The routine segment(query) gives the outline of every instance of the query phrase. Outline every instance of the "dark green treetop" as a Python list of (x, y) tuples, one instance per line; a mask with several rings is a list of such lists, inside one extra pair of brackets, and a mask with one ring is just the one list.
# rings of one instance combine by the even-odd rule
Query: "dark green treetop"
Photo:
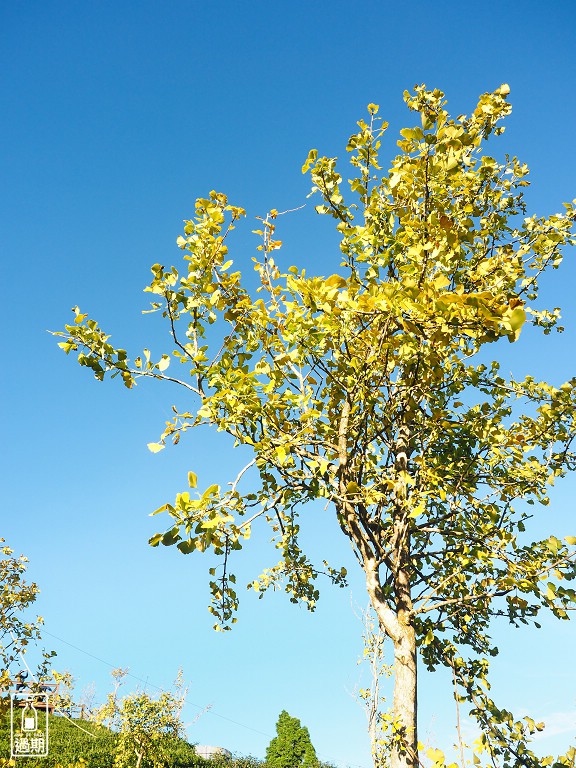
[(272, 739), (266, 751), (266, 761), (270, 768), (294, 768), (302, 766), (304, 768), (315, 768), (319, 763), (307, 728), (302, 726), (299, 718), (291, 717), (284, 709), (280, 714), (276, 726), (277, 736)]

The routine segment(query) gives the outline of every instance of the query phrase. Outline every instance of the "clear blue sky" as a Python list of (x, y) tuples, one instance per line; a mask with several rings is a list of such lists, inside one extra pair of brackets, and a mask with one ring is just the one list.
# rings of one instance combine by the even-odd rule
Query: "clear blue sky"
[[(130, 393), (115, 382), (100, 385), (61, 352), (46, 329), (61, 329), (75, 303), (97, 318), (117, 342), (136, 352), (149, 345), (157, 355), (170, 347), (155, 319), (139, 314), (148, 301), (142, 293), (152, 262), (178, 263), (175, 240), (197, 197), (217, 188), (249, 212), (231, 254), (239, 264), (251, 264), (253, 217), (303, 204), (309, 184), (299, 171), (309, 148), (344, 156), (343, 146), (369, 102), (377, 102), (392, 127), (382, 157), (393, 157), (395, 133), (410, 120), (400, 95), (420, 81), (446, 91), (453, 114), (472, 111), (478, 94), (509, 82), (514, 112), (495, 151), (517, 153), (532, 169), (529, 205), (534, 212), (551, 214), (576, 195), (576, 161), (573, 146), (576, 6), (570, 1), (477, 3), (455, 2), (252, 2), (3, 0), (0, 6), (1, 167), (0, 248), (2, 263), (2, 467), (0, 535), (30, 558), (30, 574), (42, 588), (38, 606), (46, 621), (45, 644), (59, 651), (56, 666), (77, 676), (79, 691), (93, 680), (100, 700), (108, 690), (108, 667), (95, 656), (158, 686), (168, 686), (180, 665), (191, 684), (186, 719), (192, 721), (199, 705), (214, 707), (189, 729), (190, 740), (263, 756), (279, 712), (284, 708), (308, 726), (319, 755), (341, 765), (370, 766), (363, 713), (349, 694), (359, 677), (360, 626), (350, 605), (366, 603), (358, 573), (342, 593), (326, 587), (315, 616), (289, 604), (281, 594), (260, 600), (243, 593), (239, 624), (232, 634), (213, 634), (206, 606), (206, 561), (146, 544), (160, 523), (146, 514), (184, 488), (187, 469), (195, 469), (203, 483), (227, 481), (238, 460), (222, 441), (207, 433), (153, 457), (145, 444), (158, 438), (176, 393), (143, 384)], [(576, 675), (573, 661), (574, 627), (548, 620), (541, 631), (498, 629), (503, 652), (494, 664), (494, 695), (519, 715), (528, 712), (551, 723), (541, 751), (564, 750), (576, 732)], [(562, 305), (567, 333), (543, 340), (527, 331), (518, 344), (503, 350), (505, 366), (562, 382), (576, 372), (575, 253), (569, 253), (562, 269), (545, 282), (550, 306)], [(330, 223), (314, 216), (310, 207), (281, 221), (282, 259), (323, 275), (336, 271), (340, 256)], [(421, 737), (444, 747), (454, 741), (454, 705), (446, 678), (422, 676)], [(574, 478), (557, 487), (553, 503), (529, 533), (574, 535)], [(355, 567), (347, 547), (315, 510), (310, 535), (319, 530), (332, 559)], [(239, 570), (246, 579), (269, 560), (258, 543)]]

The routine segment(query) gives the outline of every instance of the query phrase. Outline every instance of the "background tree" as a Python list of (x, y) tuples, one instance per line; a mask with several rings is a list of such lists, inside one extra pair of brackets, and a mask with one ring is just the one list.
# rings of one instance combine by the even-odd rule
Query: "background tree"
[(60, 712), (67, 712), (71, 718), (76, 706), (74, 699), (75, 680), (70, 671), (59, 672), (52, 669), (52, 676), (57, 687), (55, 693), (51, 698), (54, 705)]
[[(114, 764), (120, 768), (162, 768), (172, 763), (176, 745), (184, 738), (184, 725), (181, 718), (181, 713), (186, 694), (183, 683), (181, 670), (179, 671), (175, 684), (175, 692), (163, 692), (155, 699), (144, 691), (137, 691), (120, 699), (117, 692), (128, 670), (117, 669), (112, 672), (115, 683), (113, 692), (108, 695), (107, 702), (94, 714), (94, 722), (104, 723), (118, 734), (115, 750)], [(188, 748), (188, 759), (194, 756), (193, 747)]]
[(94, 682), (91, 682), (83, 689), (79, 697), (78, 705), (80, 710), (80, 718), (90, 718), (95, 705), (96, 690)]
[(272, 739), (266, 751), (266, 764), (272, 768), (297, 768), (301, 766), (305, 768), (317, 768), (318, 762), (314, 748), (311, 742), (309, 733), (307, 728), (302, 726), (300, 720), (290, 716), (284, 709), (280, 714), (276, 726), (277, 736)]
[[(43, 623), (42, 617), (38, 616), (34, 619), (27, 617), (26, 612), (35, 601), (39, 592), (37, 584), (33, 582), (26, 582), (24, 577), (27, 567), (28, 559), (22, 555), (18, 557), (14, 556), (14, 551), (5, 544), (4, 539), (0, 538), (0, 690), (14, 686), (14, 677), (17, 672), (23, 670), (22, 656), (26, 651), (29, 644), (40, 639), (40, 628)], [(40, 677), (46, 677), (48, 660), (54, 653), (44, 653), (44, 660), (39, 669)], [(32, 684), (33, 680), (27, 679), (27, 684)]]
[[(575, 378), (560, 385), (502, 375), (487, 346), (517, 341), (526, 322), (546, 334), (558, 327), (559, 310), (538, 307), (538, 283), (543, 272), (560, 264), (563, 247), (574, 243), (575, 204), (565, 204), (565, 212), (542, 217), (527, 214), (523, 193), (529, 169), (515, 157), (499, 161), (486, 152), (486, 141), (504, 130), (498, 123), (509, 114), (508, 85), (483, 95), (471, 115), (450, 119), (443, 93), (420, 86), (404, 97), (419, 123), (400, 132), (399, 153), (386, 173), (377, 159), (387, 124), (379, 121), (374, 103), (347, 146), (353, 168), (347, 203), (335, 159), (311, 151), (304, 167), (321, 199), (315, 210), (333, 218), (341, 238), (341, 275), (311, 276), (294, 265), (282, 271), (275, 262), (277, 210), (261, 221), (261, 257), (253, 260), (260, 284), (255, 298), (228, 257), (227, 237), (245, 212), (217, 192), (197, 201), (195, 218), (187, 222), (178, 243), (184, 251), (188, 270), (152, 266), (153, 308), (166, 318), (174, 351), (153, 362), (148, 349), (133, 361), (78, 307), (60, 345), (102, 380), (109, 371), (131, 388), (139, 376), (179, 383), (198, 404), (175, 415), (151, 450), (156, 452), (191, 428), (209, 424), (253, 450), (254, 457), (225, 490), (214, 484), (194, 498), (188, 489), (156, 511), (170, 515), (170, 528), (152, 537), (151, 544), (175, 545), (184, 553), (211, 549), (222, 562), (210, 571), (211, 607), (219, 627), (231, 625), (238, 602), (230, 555), (244, 546), (257, 519), (269, 523), (280, 559), (250, 584), (259, 593), (282, 582), (291, 600), (314, 608), (318, 597), (316, 578), (321, 572), (341, 586), (345, 570), (312, 562), (298, 544), (302, 511), (315, 499), (328, 501), (365, 574), (367, 592), (381, 627), (394, 646), (394, 690), (390, 723), (393, 768), (417, 765), (417, 655), (431, 671), (441, 664), (451, 669), (483, 732), (482, 743), (489, 760), (528, 765), (537, 762), (526, 745), (537, 725), (528, 718), (517, 722), (487, 696), (488, 659), (498, 652), (489, 635), (491, 619), (501, 616), (513, 624), (535, 622), (542, 608), (564, 620), (576, 594), (564, 584), (575, 576), (573, 537), (523, 541), (530, 504), (548, 504), (548, 486), (574, 467)], [(240, 492), (250, 469), (258, 475), (256, 490)], [(166, 372), (173, 358), (184, 375)], [(189, 473), (189, 487), (196, 488), (196, 474)]]
[(366, 687), (356, 689), (353, 695), (363, 707), (367, 720), (373, 761), (375, 768), (379, 768), (387, 764), (390, 750), (387, 737), (386, 716), (383, 711), (385, 699), (381, 691), (382, 680), (393, 673), (393, 667), (385, 662), (385, 642), (386, 636), (370, 606), (366, 610), (361, 610), (359, 618), (362, 622), (363, 655), (358, 664), (366, 663), (368, 668), (369, 682)]

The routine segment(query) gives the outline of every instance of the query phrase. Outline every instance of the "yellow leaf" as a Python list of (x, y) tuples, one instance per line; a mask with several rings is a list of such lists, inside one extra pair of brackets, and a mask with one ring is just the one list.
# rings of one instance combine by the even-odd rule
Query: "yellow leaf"
[(287, 459), (288, 455), (290, 451), (289, 448), (283, 445), (275, 447), (275, 452), (280, 465), (284, 465)]
[(451, 281), (444, 275), (439, 275), (433, 282), (434, 288), (441, 289), (446, 287), (451, 284), (450, 283)]
[(156, 366), (158, 370), (162, 372), (167, 369), (170, 364), (170, 357), (167, 355), (162, 355), (162, 359), (158, 362)]
[(312, 149), (309, 153), (306, 161), (302, 167), (302, 173), (306, 173), (312, 165), (312, 164), (316, 162), (318, 156), (318, 152), (316, 149)]
[(347, 283), (346, 279), (339, 275), (334, 274), (328, 278), (325, 282), (326, 285), (330, 287), (336, 287), (340, 288), (346, 285)]
[(446, 165), (446, 170), (448, 171), (452, 170), (457, 167), (458, 163), (458, 159), (456, 155), (454, 153), (450, 152), (449, 152), (447, 156)]
[(147, 446), (149, 450), (153, 453), (156, 453), (164, 449), (165, 445), (161, 443), (148, 443)]

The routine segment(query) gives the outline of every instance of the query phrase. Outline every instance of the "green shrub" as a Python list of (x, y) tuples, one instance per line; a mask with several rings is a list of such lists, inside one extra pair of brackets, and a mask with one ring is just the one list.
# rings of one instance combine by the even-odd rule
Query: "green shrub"
[[(47, 757), (26, 758), (26, 768), (114, 768), (115, 748), (119, 736), (103, 726), (99, 726), (84, 720), (75, 720), (71, 721), (56, 715), (52, 715), (49, 724), (49, 748)], [(207, 768), (211, 764), (195, 754), (194, 747), (181, 739), (174, 739), (168, 750), (168, 768)], [(0, 768), (13, 768), (10, 759), (10, 714), (3, 716), (0, 720)]]

